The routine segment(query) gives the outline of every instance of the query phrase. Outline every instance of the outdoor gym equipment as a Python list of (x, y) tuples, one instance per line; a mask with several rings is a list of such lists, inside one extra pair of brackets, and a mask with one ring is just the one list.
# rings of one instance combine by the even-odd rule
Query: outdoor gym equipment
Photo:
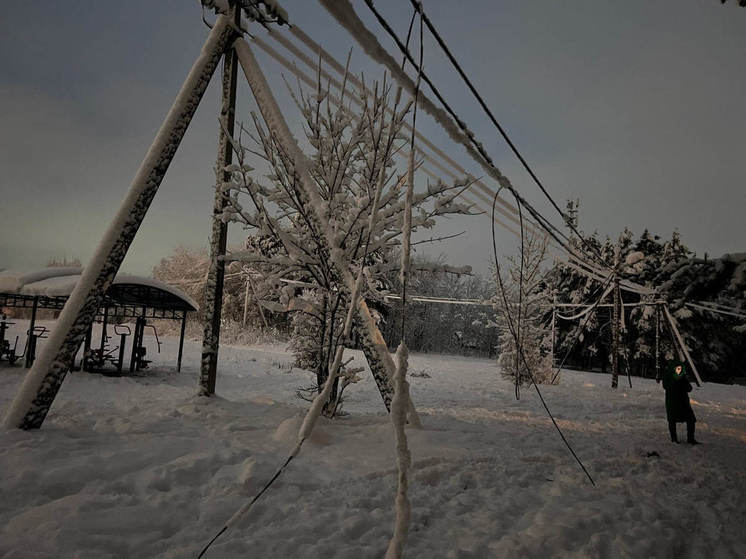
[(161, 343), (158, 337), (157, 331), (154, 325), (148, 324), (144, 317), (138, 317), (136, 320), (130, 364), (130, 372), (134, 372), (147, 367), (152, 361), (144, 358), (147, 354), (147, 348), (143, 345), (144, 333), (145, 328), (151, 328), (155, 337), (159, 354), (161, 349)]
[(0, 317), (0, 361), (5, 357), (12, 366), (19, 357), (16, 353), (18, 339), (17, 335), (13, 347), (10, 346), (10, 341), (5, 339), (5, 334), (8, 327), (14, 325), (14, 322), (9, 322), (6, 315), (3, 313)]
[(121, 372), (123, 367), (123, 363), (126, 341), (127, 336), (131, 335), (131, 329), (126, 325), (115, 325), (114, 328), (115, 335), (119, 335), (120, 339), (118, 359), (117, 358), (116, 364), (117, 372)]
[(38, 339), (44, 339), (48, 338), (49, 330), (46, 326), (35, 326), (27, 331), (27, 341), (24, 349), (25, 361), (25, 367), (29, 368), (32, 366), (35, 359), (36, 348)]

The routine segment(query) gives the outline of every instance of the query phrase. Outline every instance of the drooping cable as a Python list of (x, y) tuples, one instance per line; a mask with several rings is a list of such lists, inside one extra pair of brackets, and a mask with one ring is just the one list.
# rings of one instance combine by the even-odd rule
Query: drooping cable
[[(234, 46), (267, 127), (271, 130), (278, 128), (277, 141), (283, 143), (285, 148), (296, 148), (296, 164), (301, 167), (301, 171), (295, 171), (310, 182), (312, 180), (306, 166), (305, 157), (293, 140), (286, 123), (260, 69), (246, 43), (239, 39)], [(285, 470), (290, 462), (298, 455), (304, 443), (313, 430), (323, 405), (329, 398), (333, 384), (342, 365), (344, 345), (340, 344), (337, 348), (333, 362), (323, 389), (317, 395), (307, 413), (301, 426), (297, 443), (284, 462), (258, 494), (238, 509), (198, 555), (198, 559), (202, 557), (214, 542), (251, 508), (256, 501), (269, 489)], [(345, 319), (342, 339), (347, 340), (350, 336), (354, 315), (361, 290), (364, 275), (366, 255), (364, 254), (358, 273), (350, 289), (350, 304)], [(381, 194), (386, 180), (385, 157), (384, 155), (374, 195), (374, 199), (368, 224), (368, 234), (365, 247), (367, 253), (370, 241), (376, 222)], [(394, 135), (390, 134), (386, 149), (389, 153), (393, 147)], [(390, 126), (393, 131), (393, 118)]]
[[(488, 172), (504, 187), (511, 191), (516, 199), (563, 249), (571, 255), (582, 260), (570, 245), (570, 238), (547, 219), (519, 194), (508, 178), (497, 169), (481, 142), (477, 141), (474, 135), (445, 100), (428, 76), (423, 71), (422, 78), (456, 124), (460, 132), (467, 141), (464, 145), (475, 160), (483, 165)], [(385, 19), (375, 7), (372, 0), (365, 0), (366, 4), (384, 29), (395, 42), (400, 50), (416, 69), (417, 66), (411, 54)], [(354, 16), (356, 25), (364, 27), (347, 0), (331, 7), (330, 0), (322, 0), (323, 4), (337, 17), (343, 12), (345, 17), (350, 18)], [(586, 252), (585, 256), (595, 257), (603, 267), (610, 268), (596, 248), (592, 247), (594, 251), (590, 255)]]
[(553, 384), (569, 356), (575, 347), (587, 323), (593, 315), (593, 311), (601, 302), (607, 294), (607, 288), (611, 285), (613, 278), (611, 274), (604, 285), (601, 286), (602, 294), (592, 305), (586, 314), (585, 319), (579, 329), (577, 330), (572, 342), (559, 365), (552, 378), (551, 382)]
[[(517, 204), (519, 213), (520, 231), (520, 255), (518, 292), (517, 329), (516, 347), (522, 347), (521, 342), (522, 313), (523, 307), (523, 296), (525, 247), (524, 230), (523, 217), (521, 205)], [(518, 357), (518, 352), (516, 352), (516, 374), (514, 379), (515, 383), (515, 396), (518, 401), (520, 398), (520, 386), (521, 382), (520, 371), (520, 363)]]
[[(409, 272), (411, 257), (411, 230), (412, 208), (414, 189), (414, 169), (416, 123), (419, 93), (422, 71), (424, 51), (423, 42), (423, 24), (422, 17), (420, 17), (420, 45), (418, 77), (415, 86), (413, 104), (413, 111), (410, 140), (410, 148), (407, 171), (408, 175), (405, 198), (405, 207), (402, 231), (403, 235), (402, 244), (402, 256), (401, 277), (402, 287), (401, 310), (401, 328), (400, 333), (401, 343), (405, 343), (406, 309), (406, 290), (409, 277)], [(412, 25), (410, 23), (410, 28), (407, 38), (408, 42), (411, 36)], [(413, 14), (412, 23), (417, 12), (416, 10)], [(406, 60), (402, 64), (403, 69)]]
[(410, 0), (415, 9), (419, 11), (426, 25), (449, 60), (468, 87), (486, 114), (525, 169), (568, 226), (586, 246), (591, 246), (568, 217), (560, 208), (513, 142), (504, 129), (500, 124), (458, 62), (425, 12), (421, 2), (417, 0)]
[[(493, 253), (495, 264), (496, 276), (503, 299), (506, 317), (510, 331), (516, 343), (516, 350), (519, 354), (522, 361), (527, 370), (541, 402), (551, 421), (565, 445), (593, 486), (595, 486), (594, 480), (562, 432), (546, 402), (540, 390), (529, 365), (522, 347), (517, 344), (518, 340), (513, 323), (509, 305), (502, 280), (497, 253), (497, 248), (494, 224), (491, 227), (492, 235)], [(493, 213), (499, 191), (498, 190), (493, 201)]]
[[(212, 545), (221, 535), (227, 531), (232, 523), (247, 510), (272, 486), (295, 456), (298, 453), (294, 452), (289, 455), (285, 461), (270, 480), (265, 485), (247, 504), (240, 508), (213, 538), (206, 544), (197, 557), (197, 559), (201, 559)], [(299, 449), (305, 439), (302, 439), (295, 448)]]

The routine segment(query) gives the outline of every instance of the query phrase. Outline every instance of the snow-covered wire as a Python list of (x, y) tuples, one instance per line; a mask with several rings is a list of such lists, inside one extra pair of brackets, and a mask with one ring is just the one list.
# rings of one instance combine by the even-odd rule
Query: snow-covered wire
[[(446, 132), (452, 140), (464, 147), (469, 155), (494, 179), (502, 186), (511, 190), (515, 190), (510, 181), (494, 164), (481, 143), (476, 140), (474, 134), (456, 114), (423, 70), (422, 78), (428, 85), (445, 109), (437, 107), (430, 99), (423, 95), (421, 101), (423, 110), (429, 113)], [(318, 0), (330, 13), (357, 41), (369, 56), (386, 66), (395, 78), (410, 92), (414, 91), (414, 81), (399, 68), (398, 64), (380, 44), (375, 36), (365, 25), (355, 12), (348, 0)], [(563, 249), (571, 254), (575, 252), (565, 241), (569, 242), (569, 238), (560, 230), (548, 221), (525, 200), (516, 193), (517, 197), (541, 227), (548, 231)], [(393, 38), (401, 51), (416, 69), (417, 65), (412, 56), (399, 38), (370, 2), (366, 1), (383, 27)]]
[[(497, 168), (481, 142), (477, 141), (474, 134), (448, 104), (424, 71), (421, 77), (428, 85), (445, 110), (437, 108), (429, 99), (423, 97), (423, 106), (448, 133), (453, 140), (463, 145), (471, 156), (502, 186), (510, 190), (516, 199), (568, 254), (575, 254), (575, 250), (570, 245), (570, 238), (555, 226), (520, 195), (507, 177)], [(412, 80), (395, 65), (391, 57), (367, 28), (357, 15), (348, 0), (319, 0), (327, 9), (355, 38), (371, 56), (388, 67), (396, 79), (411, 91), (413, 87)], [(411, 54), (385, 19), (375, 7), (372, 0), (365, 0), (366, 4), (382, 26), (395, 42), (400, 50), (416, 69), (417, 66)], [(591, 256), (596, 257), (603, 267), (610, 267), (596, 251)]]
[[(545, 196), (570, 228), (586, 246), (591, 248), (598, 254), (597, 249), (591, 245), (577, 229), (567, 215), (563, 212), (532, 169), (493, 114), (475, 87), (451, 52), (425, 12), (421, 0), (410, 0), (415, 9), (419, 11), (421, 17), (439, 45), (481, 106), (484, 111), (510, 148)], [(369, 6), (373, 3), (368, 0)]]
[(585, 320), (577, 331), (570, 346), (564, 356), (553, 376), (551, 382), (553, 383), (556, 379), (565, 363), (578, 341), (586, 325), (592, 316), (593, 316), (592, 311), (599, 306), (601, 302), (609, 292), (613, 277), (611, 274), (607, 279), (606, 283), (601, 286), (603, 293), (589, 309), (585, 316)]
[(691, 308), (702, 310), (709, 312), (731, 316), (743, 319), (746, 319), (746, 314), (739, 313), (734, 311), (739, 309), (725, 310), (721, 308), (709, 307), (710, 303), (705, 304), (701, 302), (695, 303), (690, 303), (688, 302), (684, 304)]
[(578, 313), (574, 315), (567, 316), (559, 313), (556, 314), (557, 318), (568, 321), (573, 321), (581, 318), (587, 315), (593, 311), (598, 306), (600, 301), (604, 299), (611, 291), (613, 288), (609, 280), (608, 286), (601, 296), (594, 303), (589, 305)]
[[(416, 132), (419, 153), (425, 160), (453, 179), (458, 179), (457, 173), (468, 175), (467, 171), (420, 133)], [(338, 74), (342, 74), (343, 68), (340, 63), (311, 38), (296, 24), (289, 31), (308, 48), (322, 57)], [(487, 213), (494, 191), (479, 178), (472, 183), (480, 188), (482, 192), (470, 189), (468, 197), (463, 191), (459, 195)], [(276, 60), (301, 80), (311, 85), (313, 81), (286, 58), (256, 35), (251, 39), (270, 56)], [(281, 34), (276, 32), (270, 32), (269, 36), (298, 58), (302, 62), (310, 68), (316, 69), (318, 65)], [(501, 198), (499, 201), (502, 207), (497, 209), (503, 216), (517, 224), (517, 210), (513, 205)], [(366, 86), (351, 73), (348, 79), (364, 92)], [(518, 236), (517, 230), (497, 218), (495, 221), (506, 230)], [(333, 85), (339, 89), (339, 82), (322, 69), (321, 74)], [(438, 176), (427, 168), (422, 167), (422, 171), (437, 181)], [(432, 156), (423, 150), (422, 144), (432, 151)], [(411, 129), (410, 125), (404, 121), (403, 128)], [(437, 161), (436, 157), (440, 158), (449, 168)], [(469, 197), (478, 198), (478, 202)]]
[[(411, 514), (411, 504), (408, 497), (408, 472), (411, 466), (411, 455), (405, 430), (407, 415), (407, 403), (409, 399), (409, 386), (406, 379), (408, 364), (408, 349), (405, 342), (407, 298), (406, 289), (410, 272), (411, 258), (412, 205), (414, 189), (416, 121), (422, 63), (424, 54), (423, 37), (423, 23), (420, 17), (420, 69), (414, 92), (412, 126), (408, 166), (404, 216), (402, 222), (401, 273), (402, 291), (401, 299), (402, 309), (400, 343), (396, 353), (396, 372), (394, 378), (394, 397), (392, 401), (390, 417), (393, 425), (397, 459), (397, 492), (395, 500), (395, 518), (394, 531), (385, 555), (386, 559), (401, 559), (409, 529)], [(411, 24), (408, 40), (411, 36)]]

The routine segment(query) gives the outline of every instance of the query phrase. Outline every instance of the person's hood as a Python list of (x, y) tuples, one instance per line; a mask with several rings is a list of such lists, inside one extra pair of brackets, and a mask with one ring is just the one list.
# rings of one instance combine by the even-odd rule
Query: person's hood
[(680, 365), (681, 367), (682, 365), (682, 373), (686, 373), (687, 371), (687, 366), (685, 362), (681, 360), (675, 359), (670, 362), (669, 367), (669, 368), (672, 373), (675, 372), (676, 367)]

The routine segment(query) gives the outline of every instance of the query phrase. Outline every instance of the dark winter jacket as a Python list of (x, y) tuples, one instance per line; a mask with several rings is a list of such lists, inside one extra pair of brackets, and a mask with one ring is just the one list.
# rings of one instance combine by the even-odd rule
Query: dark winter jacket
[[(686, 377), (686, 365), (680, 362), (674, 361), (667, 368), (663, 377), (663, 387), (665, 390), (665, 401), (667, 416), (669, 422), (679, 422), (696, 421), (690, 402), (688, 394), (692, 389), (691, 383)], [(677, 374), (675, 370), (677, 366), (682, 366), (681, 373)]]

